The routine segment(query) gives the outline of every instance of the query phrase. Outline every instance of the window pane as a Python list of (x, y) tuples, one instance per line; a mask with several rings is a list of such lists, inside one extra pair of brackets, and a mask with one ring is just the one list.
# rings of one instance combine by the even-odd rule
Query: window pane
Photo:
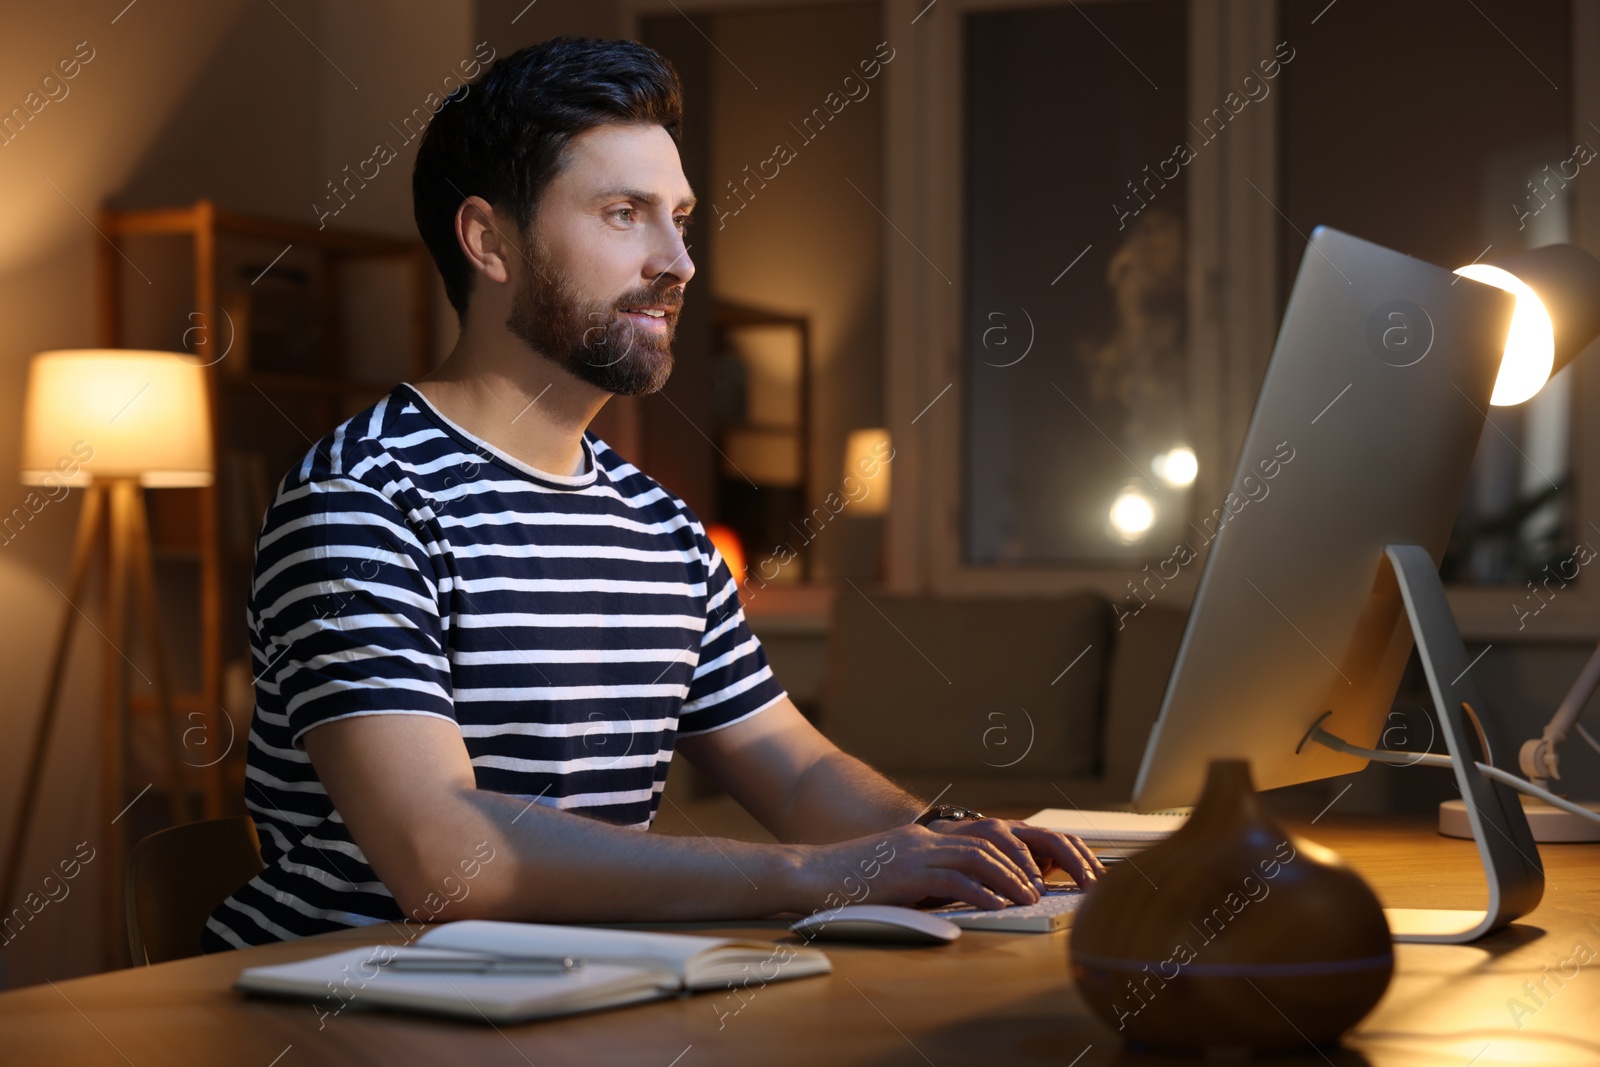
[[(1281, 227), (1285, 296), (1312, 227), (1323, 223), (1449, 268), (1571, 238), (1569, 224), (1575, 187), (1558, 173), (1572, 175), (1571, 20), (1568, 0), (1480, 0), (1464, 6), (1452, 0), (1343, 0), (1319, 19), (1327, 0), (1284, 0), (1279, 9), (1283, 36), (1295, 44), (1298, 54), (1283, 76), (1281, 208), (1294, 225)], [(1565, 371), (1532, 400), (1517, 407), (1491, 409), (1442, 571), (1447, 581), (1521, 584), (1574, 551), (1570, 384)]]
[(1120, 0), (1111, 2), (968, 14), (965, 27), (966, 255), (964, 321), (965, 440), (964, 553), (969, 563), (1114, 563), (1143, 558), (1182, 539), (1190, 511), (1190, 489), (1170, 486), (1152, 466), (1154, 456), (1172, 457), (1161, 467), (1179, 483), (1193, 480), (1192, 464), (1174, 450), (1192, 446), (1186, 408), (1184, 182), (1175, 173), (1174, 146), (1196, 138), (1185, 132), (1186, 18), (1182, 0)]

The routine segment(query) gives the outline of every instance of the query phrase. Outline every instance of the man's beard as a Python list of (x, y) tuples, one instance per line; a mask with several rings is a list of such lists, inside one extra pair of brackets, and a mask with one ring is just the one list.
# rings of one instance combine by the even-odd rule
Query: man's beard
[[(633, 396), (654, 393), (664, 387), (674, 363), (670, 347), (683, 297), (681, 284), (631, 289), (614, 300), (593, 304), (584, 301), (569, 278), (547, 256), (541, 247), (536, 247), (522, 285), (516, 294), (505, 326), (538, 354), (550, 359), (584, 381), (613, 394)], [(658, 336), (639, 328), (620, 309), (649, 305), (666, 306), (665, 334)]]

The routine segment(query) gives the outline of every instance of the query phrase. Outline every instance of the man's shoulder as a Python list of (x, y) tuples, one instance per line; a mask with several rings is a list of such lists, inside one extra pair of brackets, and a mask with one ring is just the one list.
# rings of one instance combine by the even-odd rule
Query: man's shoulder
[(620, 454), (592, 431), (586, 431), (584, 436), (588, 441), (596, 463), (617, 495), (634, 507), (657, 512), (664, 515), (680, 514), (688, 526), (703, 530), (700, 520), (682, 498)]
[(380, 491), (392, 486), (396, 472), (426, 462), (453, 448), (446, 435), (423, 416), (406, 386), (398, 386), (385, 397), (345, 420), (310, 446), (286, 473), (279, 494), (319, 483), (359, 483)]
[(405, 525), (407, 515), (415, 510), (416, 501), (408, 499), (409, 473), (450, 449), (449, 441), (419, 412), (407, 388), (399, 385), (385, 397), (342, 422), (316, 442), (283, 474), (264, 517), (258, 549), (268, 540), (276, 541), (294, 528), (346, 521), (339, 517), (360, 512), (394, 526)]

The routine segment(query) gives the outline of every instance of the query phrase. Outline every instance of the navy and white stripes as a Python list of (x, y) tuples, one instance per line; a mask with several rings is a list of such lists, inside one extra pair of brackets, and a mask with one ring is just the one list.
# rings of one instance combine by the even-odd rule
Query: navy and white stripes
[(245, 800), (259, 831), (265, 870), (212, 913), (204, 939), (207, 952), (404, 917), (350, 836), (303, 752), (302, 735), (322, 722), (357, 715), (435, 715), (458, 725), (480, 787), (643, 830), (653, 821), (676, 737), (726, 727), (784, 696), (744, 618), (732, 578), (695, 516), (675, 497), (587, 433), (585, 474), (563, 477), (530, 469), (450, 422), (407, 385), (321, 440), (281, 485), (259, 537), (248, 612), (258, 700), (248, 749)]

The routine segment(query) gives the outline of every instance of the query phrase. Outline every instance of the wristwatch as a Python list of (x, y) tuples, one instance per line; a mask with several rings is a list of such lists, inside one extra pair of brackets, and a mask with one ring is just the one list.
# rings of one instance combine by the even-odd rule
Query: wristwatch
[(936, 820), (972, 821), (986, 818), (982, 813), (971, 809), (960, 806), (945, 804), (931, 806), (914, 820), (915, 824), (925, 826)]

